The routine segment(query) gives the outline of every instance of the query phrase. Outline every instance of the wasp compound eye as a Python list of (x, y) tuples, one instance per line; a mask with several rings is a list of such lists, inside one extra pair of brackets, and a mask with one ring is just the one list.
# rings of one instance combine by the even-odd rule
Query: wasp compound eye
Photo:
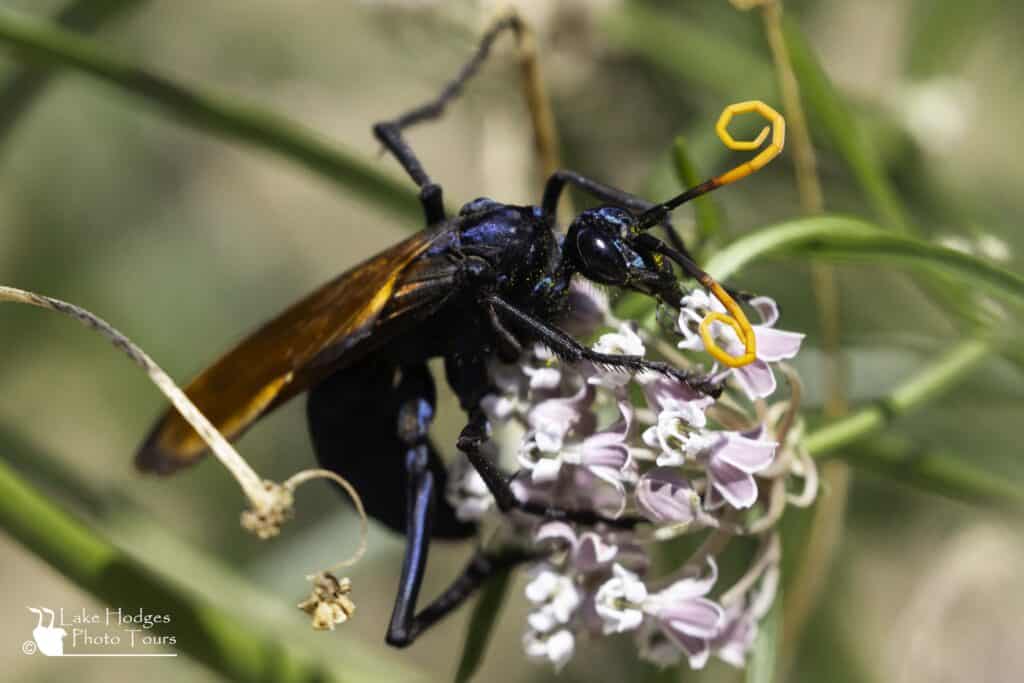
[(581, 270), (586, 277), (604, 284), (615, 285), (624, 284), (628, 279), (628, 269), (624, 258), (617, 248), (615, 238), (610, 238), (593, 229), (586, 229), (577, 234), (577, 245), (581, 261)]

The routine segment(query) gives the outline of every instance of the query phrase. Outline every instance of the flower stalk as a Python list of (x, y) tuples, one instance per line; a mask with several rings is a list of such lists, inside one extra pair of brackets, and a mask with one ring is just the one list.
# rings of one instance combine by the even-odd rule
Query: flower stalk
[[(281, 484), (261, 478), (167, 374), (148, 354), (103, 319), (76, 305), (29, 291), (0, 285), (0, 301), (25, 304), (64, 314), (102, 335), (147, 373), (150, 379), (210, 448), (213, 453), (239, 484), (250, 505), (241, 515), (241, 526), (264, 540), (277, 535), (281, 527), (292, 515), (295, 490), (302, 484), (314, 479), (327, 478), (340, 485), (351, 498), (361, 519), (360, 545), (352, 556), (326, 571), (349, 566), (358, 561), (365, 552), (368, 534), (368, 521), (362, 501), (353, 487), (337, 473), (321, 469), (300, 471)], [(315, 583), (324, 571), (306, 578)], [(314, 614), (314, 626), (318, 623), (319, 616)]]

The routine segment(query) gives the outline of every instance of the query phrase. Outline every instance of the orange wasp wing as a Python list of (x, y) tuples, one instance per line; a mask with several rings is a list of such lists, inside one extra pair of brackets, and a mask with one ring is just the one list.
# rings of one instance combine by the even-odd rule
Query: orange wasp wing
[[(391, 337), (391, 332), (378, 329), (378, 318), (397, 293), (417, 286), (405, 280), (406, 269), (443, 233), (424, 230), (333, 279), (268, 322), (195, 378), (184, 391), (228, 440), (236, 438), (265, 413), (304, 391), (333, 371), (358, 360)], [(136, 455), (136, 464), (141, 470), (168, 474), (194, 462), (206, 453), (206, 444), (176, 410), (170, 409), (161, 417)], [(393, 329), (402, 316), (393, 304), (388, 310), (386, 324)], [(412, 308), (425, 302), (408, 297)]]

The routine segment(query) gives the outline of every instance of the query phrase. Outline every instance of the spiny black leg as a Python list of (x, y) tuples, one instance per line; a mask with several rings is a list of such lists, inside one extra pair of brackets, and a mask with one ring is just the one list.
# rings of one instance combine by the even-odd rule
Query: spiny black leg
[(589, 525), (601, 523), (618, 528), (631, 528), (644, 521), (636, 518), (610, 519), (589, 511), (577, 511), (561, 509), (519, 500), (512, 490), (509, 477), (481, 451), (481, 446), (490, 438), (488, 421), (480, 405), (482, 398), (492, 391), (485, 361), (480, 357), (461, 355), (446, 357), (446, 373), (450, 384), (470, 420), (459, 436), (457, 447), (463, 452), (480, 475), (502, 513), (515, 509), (553, 519), (558, 519)]
[(388, 642), (399, 647), (408, 645), (419, 636), (469, 598), (489, 578), (500, 572), (512, 569), (517, 565), (535, 558), (532, 554), (519, 551), (505, 551), (499, 554), (489, 554), (478, 549), (465, 567), (446, 590), (414, 617), (404, 635), (406, 639), (400, 643), (389, 639)]
[(716, 397), (721, 394), (722, 387), (704, 376), (686, 372), (666, 363), (646, 360), (639, 356), (600, 353), (583, 345), (564, 332), (524, 312), (497, 296), (492, 295), (486, 298), (486, 303), (532, 338), (539, 341), (551, 349), (556, 355), (570, 363), (575, 363), (586, 360), (602, 366), (622, 368), (634, 372), (648, 370), (669, 376), (683, 383), (698, 392)]
[(421, 189), (420, 196), (428, 226), (445, 220), (441, 187), (433, 182), (402, 134), (402, 130), (420, 122), (439, 118), (449, 102), (459, 96), (465, 83), (477, 73), (481, 65), (486, 59), (496, 38), (507, 29), (521, 30), (521, 24), (517, 16), (508, 16), (495, 23), (484, 35), (475, 53), (464, 65), (456, 77), (445, 86), (438, 97), (401, 115), (395, 119), (375, 124), (372, 129), (376, 137), (396, 158), (411, 178)]
[(591, 526), (601, 523), (611, 527), (626, 529), (631, 529), (644, 520), (632, 517), (615, 519), (606, 517), (590, 510), (568, 510), (531, 501), (523, 501), (516, 497), (506, 476), (481, 450), (482, 444), (489, 438), (487, 420), (482, 410), (478, 408), (471, 411), (469, 422), (460, 435), (458, 442), (458, 449), (466, 454), (470, 462), (478, 472), (492, 494), (499, 509), (503, 512), (517, 510), (549, 519), (566, 521)]

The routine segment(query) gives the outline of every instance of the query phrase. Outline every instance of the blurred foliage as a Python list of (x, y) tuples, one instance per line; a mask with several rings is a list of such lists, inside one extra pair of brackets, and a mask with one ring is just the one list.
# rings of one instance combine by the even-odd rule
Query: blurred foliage
[[(141, 1), (110, 24), (76, 24), (97, 34), (84, 53), (157, 74), (211, 97), (178, 101), (181, 122), (198, 112), (249, 115), (257, 135), (206, 122), (205, 136), (108, 86), (69, 72), (37, 95), (0, 147), (0, 281), (73, 300), (115, 322), (177, 377), (186, 378), (233, 340), (310, 288), (412, 230), (407, 189), (393, 161), (380, 158), (368, 126), (432, 95), (467, 55), (484, 14), (473, 3), (307, 2), (190, 3)], [(1011, 2), (790, 0), (786, 5), (791, 53), (805, 95), (828, 207), (889, 228), (911, 225), (915, 239), (996, 237), (1009, 248), (1005, 263), (941, 254), (1016, 288), (1021, 270), (1024, 166), (1012, 138), (1022, 105), (1021, 8)], [(168, 481), (136, 477), (129, 457), (162, 401), (131, 365), (67, 321), (26, 309), (4, 307), (0, 454), (33, 453), (18, 464), (51, 495), (125, 541), (126, 550), (206, 586), (220, 586), (183, 549), (214, 556), (270, 604), (291, 606), (307, 569), (332, 563), (349, 548), (355, 523), (326, 488), (303, 500), (299, 517), (282, 540), (263, 546), (238, 533), (235, 486), (210, 463)], [(1002, 531), (1020, 519), (919, 493), (892, 480), (896, 466), (996, 476), (1009, 498), (1024, 485), (1018, 424), (1024, 389), (1021, 355), (984, 350), (971, 376), (921, 410), (885, 423), (885, 437), (842, 452), (889, 476), (857, 475), (840, 556), (798, 654), (791, 681), (884, 681), (927, 659), (942, 659), (952, 671), (968, 671), (984, 657), (993, 680), (1018, 680), (1008, 633), (986, 630), (989, 650), (921, 650), (912, 639), (938, 639), (956, 623), (920, 622), (915, 629), (896, 629), (925, 586), (980, 558), (956, 555), (941, 567), (929, 559), (981, 525)], [(716, 173), (733, 159), (712, 136), (713, 120), (725, 102), (758, 97), (777, 102), (773, 70), (758, 18), (716, 0), (520, 3), (541, 28), (541, 50), (568, 167), (658, 199), (677, 189), (672, 143), (681, 134), (698, 173)], [(1019, 330), (1012, 303), (976, 297), (975, 279), (930, 278), (892, 268), (884, 251), (876, 249), (840, 266), (842, 341), (854, 407), (867, 409), (976, 332), (978, 320), (961, 315), (964, 302), (998, 322), (995, 337), (1012, 346)], [(482, 194), (522, 203), (539, 196), (510, 50), (503, 48), (444, 121), (411, 135), (453, 205)], [(352, 573), (360, 613), (339, 631), (307, 637), (298, 614), (290, 628), (336, 665), (350, 652), (432, 678), (450, 679), (471, 610), (466, 608), (406, 652), (381, 644), (402, 554), (399, 540), (375, 529), (370, 554)], [(784, 259), (753, 263), (735, 275), (735, 285), (779, 299), (786, 327), (809, 333), (801, 363), (812, 418), (822, 404), (820, 336), (804, 260), (830, 246), (825, 238)], [(783, 160), (716, 197), (722, 244), (799, 214), (791, 171)], [(80, 605), (86, 598), (19, 547), (10, 546), (3, 566), (6, 643), (21, 643), (25, 630), (24, 603)], [(312, 461), (299, 404), (281, 411), (241, 441), (258, 470), (276, 478)], [(527, 662), (520, 651), (521, 583), (514, 580), (478, 679), (550, 681), (546, 667)], [(624, 640), (603, 650), (589, 643), (557, 680), (622, 680), (652, 673)], [(343, 191), (288, 162), (327, 143), (369, 179), (363, 187), (338, 172)], [(433, 595), (461, 566), (470, 549), (437, 544), (422, 594)], [(12, 680), (51, 680), (55, 667), (6, 649)], [(121, 663), (99, 661), (76, 669), (79, 680), (125, 680), (138, 674)], [(210, 674), (179, 661), (145, 670), (152, 680), (208, 680)], [(1004, 609), (1020, 623), (1021, 589), (994, 578), (987, 589), (1006, 592)], [(450, 444), (461, 416), (446, 395), (437, 434)], [(4, 4), (43, 17), (56, 15), (62, 4), (21, 0)], [(716, 662), (685, 680), (737, 680), (734, 671)], [(1020, 559), (1020, 534), (1003, 531), (1006, 559)], [(21, 51), (5, 62), (8, 84), (24, 75)], [(800, 539), (801, 514), (787, 519), (787, 550)], [(231, 137), (272, 148), (283, 157), (251, 153)], [(314, 159), (305, 166), (326, 177), (332, 162)], [(686, 209), (676, 219), (691, 234), (698, 234)], [(277, 147), (259, 136), (277, 127)], [(936, 245), (901, 252), (916, 259)], [(907, 245), (910, 239), (888, 235), (882, 242)]]

